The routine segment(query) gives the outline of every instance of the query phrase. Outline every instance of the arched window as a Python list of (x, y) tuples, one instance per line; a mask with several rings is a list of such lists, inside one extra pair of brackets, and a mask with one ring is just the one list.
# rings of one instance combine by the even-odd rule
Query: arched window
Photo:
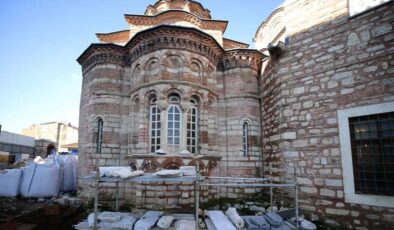
[(187, 144), (187, 149), (190, 153), (197, 154), (198, 152), (198, 107), (197, 100), (193, 99), (190, 101), (192, 105), (188, 111), (187, 116)]
[(179, 104), (180, 101), (179, 96), (175, 95), (171, 95), (169, 98), (169, 102), (170, 104), (167, 111), (167, 144), (172, 147), (179, 146), (181, 141), (181, 121), (182, 123), (181, 116), (181, 110), (178, 104)]
[(249, 124), (247, 122), (243, 122), (242, 127), (243, 132), (242, 139), (242, 143), (243, 149), (242, 147), (243, 155), (243, 156), (247, 156), (248, 155), (249, 139)]
[(157, 100), (156, 98), (152, 98), (150, 102), (150, 150), (153, 154), (156, 150), (160, 149), (160, 145), (161, 141), (160, 138), (161, 134), (160, 131), (161, 127), (160, 118), (160, 110), (157, 106)]
[(96, 142), (96, 152), (97, 154), (101, 154), (102, 145), (103, 139), (103, 125), (104, 123), (102, 118), (100, 116), (97, 120), (97, 125)]

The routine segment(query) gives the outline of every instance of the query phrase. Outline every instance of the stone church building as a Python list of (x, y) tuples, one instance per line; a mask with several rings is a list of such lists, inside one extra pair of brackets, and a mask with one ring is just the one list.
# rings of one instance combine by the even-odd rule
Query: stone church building
[[(232, 177), (266, 177), (282, 183), (291, 181), (296, 170), (301, 209), (312, 216), (353, 226), (359, 229), (389, 229), (394, 223), (394, 35), (393, 31), (394, 13), (394, 1), (382, 0), (378, 1), (334, 0), (328, 1), (286, 0), (263, 22), (258, 29), (253, 40), (257, 49), (250, 49), (248, 45), (223, 36), (229, 22), (211, 18), (210, 11), (194, 0), (160, 0), (147, 7), (144, 15), (124, 14), (128, 29), (116, 32), (95, 34), (100, 42), (90, 45), (78, 59), (83, 71), (79, 132), (79, 175), (85, 176), (95, 169), (96, 162), (103, 166), (126, 165), (149, 172), (195, 164), (193, 155), (199, 156), (198, 164), (203, 175), (216, 175)], [(163, 203), (193, 203), (192, 185), (175, 194), (168, 192), (163, 197)], [(125, 185), (120, 191), (123, 198), (143, 196), (138, 187), (130, 191)], [(259, 190), (235, 189), (225, 193), (233, 199)], [(80, 181), (79, 194), (83, 196), (91, 193), (90, 184)], [(111, 197), (114, 190), (110, 183), (100, 191), (102, 196)], [(222, 195), (220, 190), (202, 191), (208, 199)], [(162, 184), (161, 190), (171, 189)]]

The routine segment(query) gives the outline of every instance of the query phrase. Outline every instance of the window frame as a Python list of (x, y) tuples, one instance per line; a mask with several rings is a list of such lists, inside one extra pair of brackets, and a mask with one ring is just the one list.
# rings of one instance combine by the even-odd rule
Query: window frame
[(339, 110), (337, 111), (339, 132), (341, 154), (342, 168), (343, 183), (344, 189), (344, 194), (345, 202), (350, 203), (379, 206), (384, 207), (389, 207), (394, 208), (394, 197), (388, 196), (379, 195), (357, 194), (355, 191), (355, 186), (353, 170), (353, 165), (351, 145), (350, 131), (349, 124), (349, 118), (383, 113), (394, 112), (394, 102), (387, 102), (389, 103), (384, 103), (351, 108)]

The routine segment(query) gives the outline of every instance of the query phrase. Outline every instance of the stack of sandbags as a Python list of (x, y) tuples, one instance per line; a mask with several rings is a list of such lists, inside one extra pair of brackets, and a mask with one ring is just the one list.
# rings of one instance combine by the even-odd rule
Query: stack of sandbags
[(236, 227), (236, 228), (240, 229), (244, 227), (245, 225), (245, 224), (244, 220), (240, 217), (235, 208), (230, 207), (226, 212), (226, 215), (230, 220)]
[(115, 167), (100, 167), (99, 169), (99, 173), (100, 177), (118, 177), (124, 179), (131, 177), (139, 176), (144, 174), (144, 172), (140, 170), (134, 171), (132, 171), (130, 166), (117, 166)]
[(7, 169), (1, 172), (0, 173), (0, 197), (14, 197), (19, 195), (19, 187), (22, 174), (22, 170), (20, 169)]
[(23, 174), (20, 192), (23, 197), (53, 197), (58, 195), (61, 182), (62, 179), (63, 167), (59, 160), (55, 158), (56, 159), (49, 159), (44, 162), (39, 163), (32, 163), (27, 166), (23, 168)]

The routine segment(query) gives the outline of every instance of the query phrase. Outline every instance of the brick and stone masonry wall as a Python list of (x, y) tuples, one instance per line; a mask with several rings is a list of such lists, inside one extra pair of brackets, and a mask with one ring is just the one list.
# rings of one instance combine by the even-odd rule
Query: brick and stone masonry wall
[[(394, 223), (394, 209), (374, 206), (346, 203), (344, 199), (343, 176), (342, 170), (337, 111), (341, 109), (394, 101), (393, 53), (394, 49), (393, 23), (394, 15), (394, 4), (391, 2), (375, 9), (352, 18), (347, 16), (347, 1), (342, 0), (330, 1), (295, 1), (291, 0), (284, 3), (288, 14), (290, 31), (289, 42), (285, 50), (278, 59), (270, 60), (271, 64), (261, 78), (262, 102), (264, 171), (266, 175), (272, 174), (275, 180), (283, 182), (292, 179), (294, 165), (297, 169), (301, 208), (314, 216), (350, 225), (359, 229), (390, 229)], [(310, 13), (300, 14), (306, 11)]]

